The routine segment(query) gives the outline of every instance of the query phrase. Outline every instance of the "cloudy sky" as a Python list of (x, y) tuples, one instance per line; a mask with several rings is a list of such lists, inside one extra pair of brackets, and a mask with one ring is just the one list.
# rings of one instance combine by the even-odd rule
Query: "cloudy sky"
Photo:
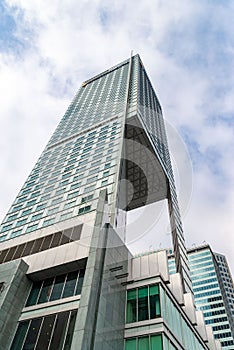
[[(234, 29), (233, 24), (234, 2), (226, 0), (147, 0), (141, 1), (89, 0), (48, 0), (0, 0), (0, 133), (1, 164), (0, 173), (0, 215), (2, 219), (32, 168), (81, 83), (88, 78), (129, 57), (131, 50), (140, 54), (161, 102), (171, 136), (172, 156), (176, 174), (179, 196), (182, 203), (182, 213), (187, 244), (193, 246), (208, 242), (217, 251), (226, 255), (234, 272), (233, 198), (234, 194), (233, 163), (234, 149), (233, 141), (234, 107)], [(132, 242), (131, 246), (134, 251), (146, 249), (158, 249), (163, 244), (159, 234), (160, 230), (160, 225), (145, 231), (145, 248), (138, 242)], [(154, 215), (156, 208), (152, 208), (150, 215)], [(164, 226), (162, 233), (167, 232)], [(186, 183), (186, 175), (190, 182)], [(187, 165), (183, 166), (184, 158)]]

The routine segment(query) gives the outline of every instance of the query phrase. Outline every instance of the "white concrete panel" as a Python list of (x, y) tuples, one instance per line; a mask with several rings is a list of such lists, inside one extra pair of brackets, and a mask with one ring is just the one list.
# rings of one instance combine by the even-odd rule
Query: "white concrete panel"
[(194, 305), (194, 301), (192, 293), (185, 293), (184, 296), (185, 306), (182, 308), (184, 309), (186, 313), (193, 325), (195, 325), (197, 324), (196, 315), (196, 310)]
[(149, 274), (149, 256), (147, 255), (145, 256), (141, 256), (140, 259), (140, 277), (150, 277)]
[(169, 281), (169, 275), (168, 264), (168, 260), (166, 250), (164, 250), (157, 253), (158, 257), (159, 271), (161, 274), (164, 281)]
[(132, 279), (135, 279), (140, 278), (140, 257), (136, 257), (138, 258), (134, 258), (132, 261)]
[(179, 273), (175, 273), (177, 274), (170, 275), (170, 282), (169, 287), (180, 305), (184, 305), (185, 302), (184, 299), (183, 287), (182, 286), (181, 276)]
[(155, 276), (159, 274), (158, 261), (158, 254), (154, 253), (155, 254), (150, 254), (149, 257), (149, 275), (151, 276)]
[(196, 327), (199, 333), (203, 339), (204, 341), (208, 341), (207, 329), (206, 328), (204, 321), (203, 312), (201, 310), (197, 310), (196, 313), (197, 323), (197, 327)]

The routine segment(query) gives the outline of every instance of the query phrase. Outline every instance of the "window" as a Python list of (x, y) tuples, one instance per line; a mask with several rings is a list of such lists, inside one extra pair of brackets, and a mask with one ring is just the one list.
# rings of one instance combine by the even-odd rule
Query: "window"
[(44, 204), (39, 204), (36, 208), (37, 211), (45, 208), (46, 204), (47, 203), (42, 203)]
[(108, 184), (108, 180), (104, 180), (101, 182), (101, 186), (106, 186)]
[(32, 200), (28, 202), (27, 202), (26, 206), (33, 206), (36, 202), (38, 200), (35, 199), (33, 200)]
[(72, 215), (72, 211), (64, 214), (63, 213), (60, 217), (60, 220), (64, 220), (70, 218)]
[(64, 193), (66, 191), (66, 187), (62, 188), (56, 191), (55, 195), (58, 195)]
[(73, 310), (71, 311), (67, 311), (42, 317), (24, 321), (19, 323), (13, 342), (11, 346), (10, 350), (29, 349), (48, 349), (53, 350), (62, 349), (70, 349), (77, 311)]
[(78, 182), (76, 183), (71, 185), (70, 190), (72, 190), (80, 187), (81, 183), (82, 182)]
[(42, 212), (40, 213), (39, 213), (35, 215), (32, 216), (31, 220), (34, 221), (41, 218), (43, 216), (43, 212)]
[(108, 170), (103, 172), (103, 177), (105, 177), (109, 175), (110, 171)]
[(75, 205), (76, 204), (76, 200), (70, 202), (66, 203), (65, 202), (64, 209), (67, 209)]
[(136, 289), (129, 290), (127, 293), (127, 303), (126, 318), (126, 322), (129, 323), (146, 320), (155, 318), (160, 316), (161, 314), (160, 308), (159, 289), (158, 285), (149, 285), (151, 286), (140, 287)]
[(19, 226), (25, 224), (27, 221), (27, 219), (23, 219), (18, 221), (17, 220), (16, 226)]
[[(125, 342), (125, 350), (143, 350), (141, 349), (148, 350), (163, 350), (163, 346), (162, 337), (161, 335), (152, 335), (150, 336), (146, 336), (135, 338), (126, 339)], [(169, 348), (172, 350), (173, 350), (173, 348)]]
[(22, 208), (22, 204), (20, 205), (18, 205), (12, 208), (12, 212), (14, 212), (20, 210)]
[(111, 165), (110, 161), (109, 163), (107, 163), (105, 164), (104, 169), (106, 169), (110, 167)]
[(71, 177), (72, 173), (70, 172), (62, 175), (62, 179), (68, 178)]
[(37, 229), (38, 225), (38, 223), (35, 224), (27, 227), (26, 232), (28, 233), (33, 231)]
[(61, 299), (80, 294), (81, 290), (81, 284), (83, 284), (84, 271), (83, 269), (75, 271), (69, 273), (56, 276), (46, 279), (42, 281), (38, 281), (34, 282), (27, 301), (25, 306), (27, 307), (47, 302)]
[(97, 180), (98, 176), (97, 174), (96, 176), (95, 176), (88, 178), (86, 182), (87, 184), (93, 182)]
[(84, 193), (86, 193), (94, 190), (96, 186), (96, 184), (95, 184), (93, 185), (92, 185), (88, 187), (84, 188)]
[(81, 199), (81, 203), (84, 203), (88, 201), (92, 200), (93, 196), (93, 194), (91, 195), (87, 195), (89, 196), (84, 197)]
[(15, 231), (11, 233), (10, 238), (13, 238), (21, 234), (22, 233), (22, 229)]
[(50, 215), (56, 213), (59, 209), (58, 205), (57, 207), (52, 208), (47, 211), (47, 215)]
[(79, 209), (78, 214), (82, 214), (87, 212), (91, 210), (91, 206), (90, 205)]
[(44, 220), (43, 225), (44, 226), (50, 225), (54, 223), (55, 217), (51, 218), (50, 218), (46, 220)]
[(79, 191), (75, 191), (73, 192), (68, 194), (67, 199), (70, 199), (78, 196)]
[(17, 202), (18, 203), (22, 202), (22, 201), (26, 200), (27, 196), (22, 196), (24, 197), (20, 197)]
[(10, 215), (7, 219), (7, 221), (10, 221), (16, 219), (18, 215), (18, 213), (16, 214)]
[(32, 211), (31, 207), (30, 209), (24, 210), (21, 215), (22, 216), (24, 216), (30, 214), (31, 210)]
[(53, 200), (52, 200), (51, 204), (53, 205), (58, 203), (62, 201), (63, 197), (62, 196), (57, 198), (56, 198)]
[[(100, 168), (94, 168), (89, 171), (89, 175), (96, 173), (98, 173), (99, 169)], [(100, 163), (99, 161), (98, 163)]]

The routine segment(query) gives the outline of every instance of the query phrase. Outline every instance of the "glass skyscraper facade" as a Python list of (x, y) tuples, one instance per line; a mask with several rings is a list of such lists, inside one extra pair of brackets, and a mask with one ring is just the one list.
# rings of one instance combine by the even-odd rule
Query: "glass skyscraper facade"
[[(107, 350), (134, 349), (184, 349), (192, 341), (192, 349), (221, 349), (204, 327), (203, 321), (196, 316), (191, 300), (191, 282), (186, 251), (161, 107), (139, 56), (135, 55), (83, 83), (7, 214), (0, 228), (0, 348), (12, 350), (40, 349), (81, 350)], [(133, 259), (125, 244), (126, 212), (163, 199), (167, 199), (171, 223), (171, 230), (178, 278), (169, 280), (166, 254), (149, 257), (149, 265), (156, 259), (152, 269), (145, 275), (134, 274), (139, 268), (132, 268), (139, 261)], [(135, 293), (137, 309), (135, 322), (125, 320), (126, 300)], [(139, 333), (135, 330), (143, 325), (144, 333)], [(184, 333), (180, 333), (178, 323), (184, 327)], [(143, 262), (141, 272), (148, 270)], [(191, 308), (194, 312), (194, 317), (188, 316)], [(179, 290), (180, 298), (175, 297)], [(195, 322), (200, 327), (194, 328)], [(173, 319), (177, 322), (174, 328)]]
[[(206, 324), (212, 327), (215, 338), (220, 340), (223, 349), (230, 350), (234, 348), (234, 343), (233, 300), (233, 283), (227, 262), (224, 256), (213, 252), (210, 247), (206, 245), (188, 251), (189, 262), (195, 302), (197, 309), (202, 310)], [(170, 273), (175, 273), (174, 258), (169, 258), (169, 267)]]

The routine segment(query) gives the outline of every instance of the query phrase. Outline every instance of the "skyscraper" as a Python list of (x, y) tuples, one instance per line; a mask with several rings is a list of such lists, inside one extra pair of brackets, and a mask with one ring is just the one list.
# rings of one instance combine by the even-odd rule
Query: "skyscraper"
[[(232, 279), (226, 259), (223, 255), (213, 252), (209, 245), (205, 245), (188, 250), (188, 255), (194, 294), (194, 298), (197, 309), (202, 310), (206, 324), (212, 327), (215, 338), (220, 340), (223, 349), (231, 350), (234, 346), (234, 328), (233, 313), (234, 291)], [(170, 273), (175, 272), (175, 268), (173, 258), (169, 258), (169, 263)]]
[[(191, 339), (193, 344), (199, 344), (199, 349), (219, 348), (205, 331), (202, 336), (193, 327), (196, 317), (189, 318), (186, 313), (193, 308), (188, 263), (162, 114), (160, 105), (139, 56), (135, 55), (122, 63), (84, 82), (72, 102), (2, 223), (0, 231), (0, 278), (1, 286), (0, 303), (1, 307), (0, 318), (1, 325), (0, 346), (10, 350), (33, 349), (123, 349), (124, 340), (126, 288), (132, 283), (142, 279), (140, 273), (133, 281), (134, 271), (129, 266), (135, 264), (125, 244), (126, 212), (162, 199), (168, 200), (174, 251), (178, 276), (170, 286), (178, 285), (181, 296), (186, 292), (187, 297), (180, 296), (180, 302), (173, 302), (178, 310), (171, 313), (179, 312), (181, 303), (186, 305), (179, 322), (186, 322), (187, 335), (177, 334), (171, 339), (165, 336), (162, 328), (159, 335), (154, 325), (155, 336), (151, 342), (165, 342), (173, 349), (179, 349)], [(152, 297), (152, 308), (156, 307), (159, 295), (164, 295), (158, 286), (170, 281), (167, 273), (165, 279), (152, 282), (153, 275), (149, 273), (151, 286), (145, 287)], [(127, 350), (131, 343), (138, 344), (135, 331), (125, 343)], [(158, 266), (167, 269), (164, 257), (157, 256)], [(149, 322), (143, 306), (137, 311), (142, 312), (142, 322)], [(163, 314), (150, 311), (154, 320)], [(167, 298), (174, 298), (169, 289)], [(126, 326), (134, 329), (137, 324)], [(162, 271), (155, 269), (159, 277)], [(138, 314), (136, 322), (141, 322)], [(138, 285), (132, 285), (138, 291)], [(199, 327), (203, 327), (199, 320)]]

